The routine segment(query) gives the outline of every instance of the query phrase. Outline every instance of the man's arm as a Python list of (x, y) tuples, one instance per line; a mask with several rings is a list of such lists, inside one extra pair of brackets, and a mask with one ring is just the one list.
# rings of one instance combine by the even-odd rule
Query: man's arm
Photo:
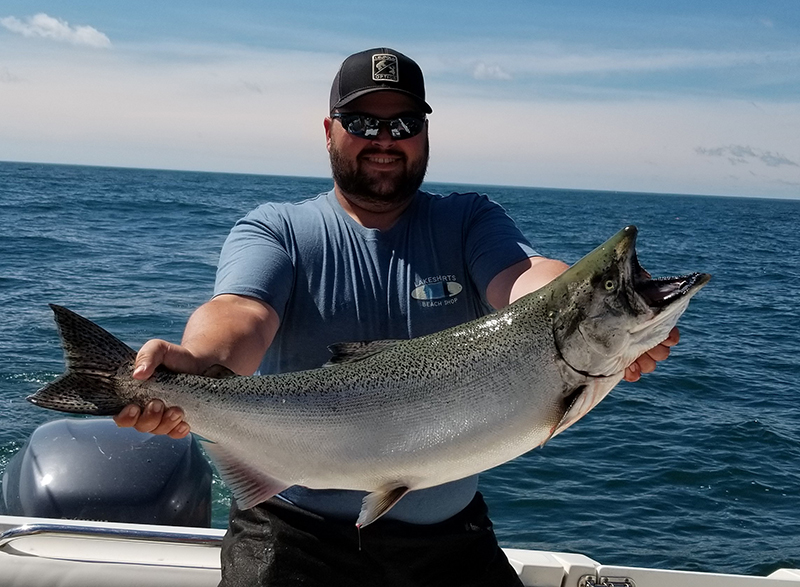
[[(241, 375), (251, 375), (255, 372), (274, 337), (279, 325), (277, 313), (270, 305), (253, 298), (227, 294), (215, 298), (196, 309), (187, 323), (180, 346), (158, 339), (150, 340), (142, 346), (137, 355), (133, 377), (140, 380), (148, 379), (159, 364), (179, 373), (200, 374), (213, 365), (222, 365)], [(156, 434), (167, 434), (174, 438), (180, 438), (189, 434), (189, 424), (183, 421), (183, 411), (176, 405), (165, 410), (162, 401), (154, 400), (148, 404), (143, 413), (137, 405), (126, 406), (114, 419), (118, 425)]]
[(486, 295), (488, 301), (497, 311), (527, 294), (541, 288), (566, 270), (569, 266), (562, 261), (540, 257), (532, 257), (510, 266), (495, 276), (488, 285)]
[[(487, 288), (486, 296), (490, 304), (496, 309), (500, 309), (529, 293), (533, 292), (548, 283), (568, 268), (567, 264), (557, 260), (540, 257), (533, 257), (517, 263), (507, 268), (494, 277)], [(671, 347), (676, 345), (679, 340), (679, 332), (677, 327), (672, 329), (667, 339), (641, 356), (625, 370), (624, 379), (631, 382), (639, 380), (642, 374), (649, 373), (655, 370), (657, 362), (664, 360), (669, 356)]]

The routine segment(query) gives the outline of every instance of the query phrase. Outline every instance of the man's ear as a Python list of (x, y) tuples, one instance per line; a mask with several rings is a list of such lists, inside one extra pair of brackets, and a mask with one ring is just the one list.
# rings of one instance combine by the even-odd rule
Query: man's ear
[(326, 139), (326, 146), (329, 152), (330, 151), (331, 141), (331, 132), (333, 121), (330, 117), (326, 117), (323, 122), (325, 131)]

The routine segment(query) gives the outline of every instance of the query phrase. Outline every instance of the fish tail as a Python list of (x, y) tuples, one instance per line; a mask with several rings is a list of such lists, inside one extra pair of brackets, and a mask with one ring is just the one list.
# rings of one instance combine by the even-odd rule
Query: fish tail
[(118, 375), (122, 367), (133, 364), (136, 352), (98, 325), (63, 307), (51, 304), (64, 350), (66, 365), (65, 373), (52, 382), (47, 384), (26, 399), (37, 406), (64, 412), (95, 415), (115, 415), (131, 401), (123, 397)]

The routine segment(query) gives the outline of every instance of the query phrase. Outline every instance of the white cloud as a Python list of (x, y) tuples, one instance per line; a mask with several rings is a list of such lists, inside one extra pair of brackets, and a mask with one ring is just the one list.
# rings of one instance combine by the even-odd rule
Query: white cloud
[(478, 80), (500, 80), (504, 81), (512, 79), (512, 76), (498, 65), (494, 64), (490, 65), (480, 60), (473, 69), (473, 77)]
[(64, 20), (52, 17), (43, 13), (39, 13), (22, 21), (12, 16), (0, 19), (0, 25), (12, 32), (20, 34), (26, 37), (40, 37), (73, 44), (98, 48), (107, 48), (111, 46), (110, 40), (105, 34), (90, 26), (73, 26)]
[(711, 148), (696, 147), (695, 152), (701, 155), (720, 157), (726, 157), (732, 165), (745, 164), (753, 160), (760, 161), (770, 167), (777, 167), (784, 165), (796, 167), (800, 167), (798, 163), (789, 159), (780, 153), (755, 149), (749, 146), (741, 145), (731, 145), (723, 147)]
[[(474, 49), (455, 46), (444, 51), (431, 50), (429, 55), (418, 58), (427, 74), (449, 73), (456, 69), (468, 72), (476, 79), (522, 79), (534, 76), (555, 76), (562, 77), (580, 75), (632, 74), (732, 69), (746, 67), (759, 67), (767, 71), (777, 68), (800, 66), (800, 50), (796, 47), (772, 50), (711, 50), (672, 48), (650, 49), (634, 48), (626, 50), (543, 42), (510, 42), (498, 48), (481, 47), (479, 59), (476, 64)], [(460, 59), (451, 56), (462, 55)]]

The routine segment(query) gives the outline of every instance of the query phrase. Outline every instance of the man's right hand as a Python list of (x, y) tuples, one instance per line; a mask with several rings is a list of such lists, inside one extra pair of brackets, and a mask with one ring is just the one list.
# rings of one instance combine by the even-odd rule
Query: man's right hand
[[(185, 329), (181, 345), (176, 345), (160, 339), (152, 339), (145, 343), (138, 352), (132, 378), (143, 381), (150, 378), (158, 366), (162, 365), (173, 372), (200, 375), (215, 365), (223, 365), (241, 375), (253, 375), (279, 327), (278, 315), (270, 305), (253, 298), (229, 294), (223, 294), (202, 305), (192, 314)], [(152, 400), (144, 409), (132, 404), (125, 407), (114, 419), (119, 427), (132, 427), (139, 431), (157, 434), (166, 434), (173, 438), (184, 438), (190, 431), (190, 425), (184, 419), (185, 414), (179, 406), (167, 407), (159, 400)]]

